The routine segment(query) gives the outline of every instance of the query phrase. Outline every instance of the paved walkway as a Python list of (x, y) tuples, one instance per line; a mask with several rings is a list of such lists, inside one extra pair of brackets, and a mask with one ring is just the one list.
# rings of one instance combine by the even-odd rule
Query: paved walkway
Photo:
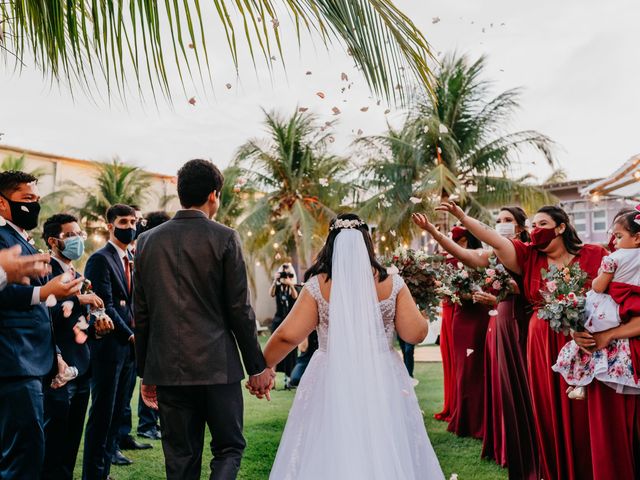
[(415, 362), (441, 362), (442, 360), (439, 345), (429, 345), (427, 346), (420, 346), (416, 347), (414, 357)]

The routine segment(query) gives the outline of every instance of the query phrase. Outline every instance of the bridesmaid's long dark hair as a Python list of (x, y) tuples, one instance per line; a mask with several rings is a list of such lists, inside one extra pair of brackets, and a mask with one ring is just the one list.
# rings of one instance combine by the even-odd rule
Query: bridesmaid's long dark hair
[(526, 213), (521, 207), (515, 206), (504, 206), (499, 210), (509, 212), (513, 216), (515, 220), (517, 225), (522, 229), (520, 235), (519, 233), (518, 238), (524, 243), (530, 242), (530, 236), (526, 226), (527, 217)]
[(571, 223), (570, 219), (566, 212), (560, 207), (547, 205), (540, 208), (537, 213), (544, 213), (550, 216), (556, 224), (556, 227), (563, 223), (565, 224), (565, 229), (561, 236), (566, 249), (570, 254), (574, 255), (578, 253), (582, 247), (583, 243), (574, 227)]
[[(335, 240), (338, 234), (342, 229), (330, 230), (325, 244), (319, 253), (313, 265), (305, 272), (304, 281), (306, 282), (313, 276), (324, 273), (327, 281), (331, 279), (333, 248)], [(370, 261), (372, 267), (377, 273), (378, 282), (384, 281), (388, 276), (387, 270), (377, 261), (371, 236), (367, 224), (363, 223), (364, 224), (354, 229), (360, 231), (364, 239)], [(355, 214), (347, 213), (339, 215), (330, 221), (330, 228), (335, 224), (336, 220), (352, 220), (361, 221), (360, 217)]]

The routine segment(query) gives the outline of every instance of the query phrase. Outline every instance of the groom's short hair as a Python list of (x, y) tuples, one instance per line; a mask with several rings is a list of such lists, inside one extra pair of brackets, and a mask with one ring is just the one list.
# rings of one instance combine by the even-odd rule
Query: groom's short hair
[(177, 189), (178, 195), (181, 205), (186, 208), (203, 205), (207, 201), (207, 197), (214, 191), (220, 194), (224, 181), (223, 175), (217, 167), (210, 161), (199, 159), (195, 159), (187, 162), (178, 170)]

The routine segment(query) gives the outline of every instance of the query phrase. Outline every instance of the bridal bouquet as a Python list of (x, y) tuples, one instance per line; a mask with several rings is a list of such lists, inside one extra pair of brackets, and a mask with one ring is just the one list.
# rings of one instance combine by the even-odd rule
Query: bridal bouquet
[(419, 250), (399, 248), (390, 256), (383, 258), (382, 262), (387, 268), (396, 269), (398, 274), (403, 278), (419, 309), (425, 313), (431, 322), (438, 318), (440, 302), (437, 293), (440, 283), (438, 279), (442, 274), (443, 262), (443, 257), (431, 255)]
[(461, 304), (462, 300), (470, 300), (474, 292), (481, 290), (482, 278), (482, 273), (478, 270), (466, 267), (458, 261), (457, 265), (448, 265), (442, 278), (442, 284), (438, 291), (439, 295), (448, 297), (452, 303)]
[(586, 287), (587, 275), (577, 263), (566, 267), (560, 268), (554, 265), (550, 266), (548, 270), (541, 270), (543, 284), (540, 292), (544, 301), (538, 312), (538, 317), (549, 322), (550, 328), (556, 332), (561, 332), (565, 335), (569, 334), (570, 330), (579, 331), (583, 330), (585, 317)]

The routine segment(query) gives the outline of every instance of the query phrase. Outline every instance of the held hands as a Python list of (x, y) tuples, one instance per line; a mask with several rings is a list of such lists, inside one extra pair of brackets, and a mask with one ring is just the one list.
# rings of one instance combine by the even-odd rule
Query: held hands
[(274, 388), (276, 374), (274, 368), (266, 368), (264, 371), (257, 375), (250, 376), (249, 380), (247, 381), (246, 386), (250, 393), (260, 399), (265, 398), (270, 402), (270, 391)]
[(10, 248), (0, 250), (0, 266), (6, 273), (8, 283), (17, 283), (29, 285), (29, 278), (33, 278), (45, 276), (49, 274), (51, 270), (49, 265), (50, 259), (50, 254), (38, 254), (25, 256), (21, 256), (22, 249), (18, 244)]
[(466, 215), (464, 212), (455, 202), (451, 201), (452, 202), (444, 202), (439, 206), (434, 209), (437, 211), (444, 212), (449, 214), (455, 217), (459, 220), (462, 220)]

